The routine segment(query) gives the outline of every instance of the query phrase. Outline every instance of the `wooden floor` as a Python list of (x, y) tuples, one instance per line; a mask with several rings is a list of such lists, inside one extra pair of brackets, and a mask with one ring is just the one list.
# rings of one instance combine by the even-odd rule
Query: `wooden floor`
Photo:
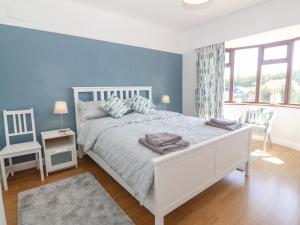
[[(236, 171), (228, 176), (165, 217), (165, 224), (168, 225), (300, 225), (300, 152), (283, 147), (274, 145), (272, 149), (267, 149), (271, 155), (251, 165), (250, 177), (246, 179), (243, 173)], [(88, 171), (92, 173), (137, 225), (154, 225), (154, 219), (153, 215), (143, 207), (95, 163), (87, 156), (80, 160), (79, 169), (70, 169), (51, 174), (43, 184), (40, 180), (39, 173), (33, 169), (16, 173), (14, 177), (9, 177), (8, 181), (9, 191), (4, 194), (4, 200), (8, 225), (13, 225), (17, 224), (17, 196), (19, 192)], [(253, 149), (261, 147), (261, 143), (253, 143)]]

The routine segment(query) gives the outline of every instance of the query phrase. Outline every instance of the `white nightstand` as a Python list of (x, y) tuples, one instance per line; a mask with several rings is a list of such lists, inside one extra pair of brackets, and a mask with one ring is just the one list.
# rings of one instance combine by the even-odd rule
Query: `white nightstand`
[(48, 177), (48, 173), (75, 166), (77, 169), (78, 165), (77, 160), (76, 143), (75, 132), (70, 129), (66, 129), (68, 130), (64, 132), (59, 132), (59, 130), (41, 132), (42, 142), (44, 151), (46, 168), (46, 174)]

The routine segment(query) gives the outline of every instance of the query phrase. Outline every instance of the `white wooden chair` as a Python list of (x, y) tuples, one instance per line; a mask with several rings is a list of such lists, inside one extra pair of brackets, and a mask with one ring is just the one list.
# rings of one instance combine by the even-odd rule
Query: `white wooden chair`
[(264, 151), (267, 151), (267, 138), (271, 145), (272, 146), (271, 132), (272, 126), (273, 121), (275, 117), (275, 112), (271, 110), (267, 109), (263, 107), (259, 107), (257, 108), (249, 108), (239, 120), (240, 122), (245, 124), (252, 125), (253, 129), (253, 132), (263, 133), (264, 137), (264, 141), (263, 148)]
[[(35, 154), (36, 160), (36, 167), (40, 170), (41, 180), (44, 181), (43, 165), (42, 158), (41, 149), (41, 145), (37, 142), (33, 109), (32, 108), (28, 110), (8, 111), (4, 110), (3, 113), (4, 119), (4, 123), (6, 142), (6, 146), (0, 152), (0, 158), (1, 168), (4, 190), (6, 191), (8, 190), (7, 181), (7, 177), (9, 174), (14, 175), (14, 171), (12, 161), (12, 157), (20, 156), (25, 155), (31, 154)], [(11, 137), (22, 136), (24, 135), (32, 135), (32, 141), (15, 144), (11, 144)], [(5, 159), (9, 158), (9, 166), (8, 173), (6, 173)], [(9, 126), (8, 122), (10, 117), (12, 120), (12, 126)], [(30, 117), (31, 122), (31, 126), (28, 126), (28, 117)]]

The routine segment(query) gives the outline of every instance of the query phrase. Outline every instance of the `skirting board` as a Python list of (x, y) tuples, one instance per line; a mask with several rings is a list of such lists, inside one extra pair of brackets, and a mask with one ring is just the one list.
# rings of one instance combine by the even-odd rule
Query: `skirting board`
[[(287, 141), (282, 139), (274, 138), (272, 136), (272, 141), (275, 145), (276, 144), (290, 148), (295, 150), (300, 151), (300, 144), (295, 143)], [(264, 141), (264, 137), (263, 136), (253, 135), (253, 139), (261, 141)]]

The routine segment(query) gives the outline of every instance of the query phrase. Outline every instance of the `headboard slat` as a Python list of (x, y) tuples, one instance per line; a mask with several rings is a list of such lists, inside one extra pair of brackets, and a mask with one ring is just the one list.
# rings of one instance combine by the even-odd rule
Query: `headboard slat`
[(104, 101), (104, 92), (102, 92), (104, 91), (100, 92), (101, 98), (101, 99), (99, 100)]
[(93, 101), (97, 101), (98, 100), (97, 97), (97, 91), (94, 91), (93, 94)]

